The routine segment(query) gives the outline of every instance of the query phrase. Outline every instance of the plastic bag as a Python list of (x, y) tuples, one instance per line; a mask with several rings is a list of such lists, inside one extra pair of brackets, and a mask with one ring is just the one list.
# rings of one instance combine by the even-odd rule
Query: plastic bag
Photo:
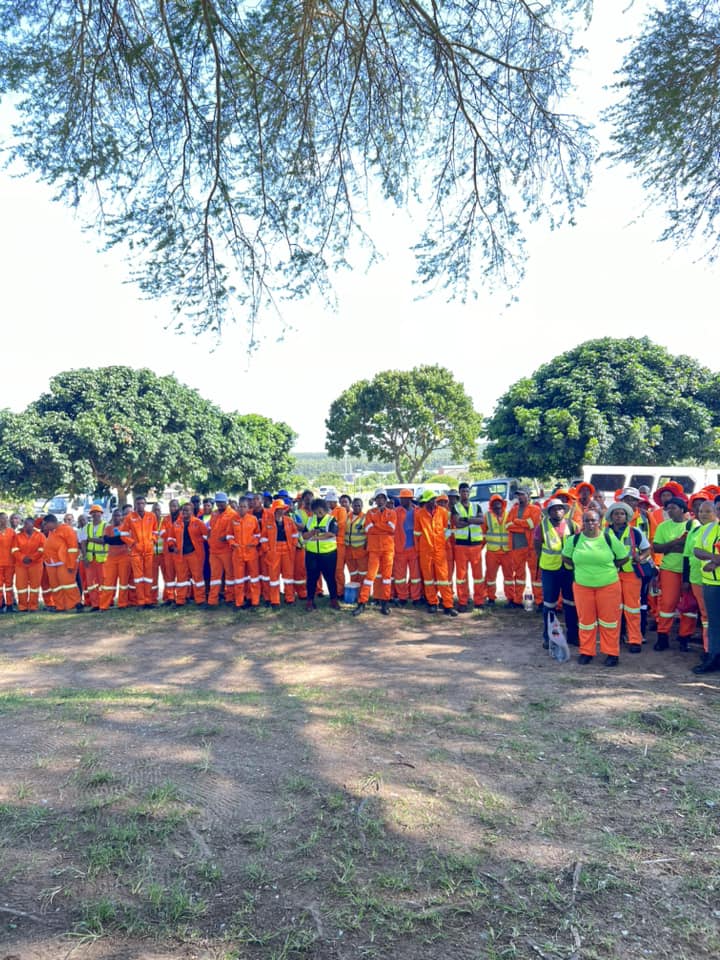
[(550, 656), (560, 663), (567, 662), (571, 656), (563, 627), (555, 613), (551, 611), (548, 616), (549, 650)]

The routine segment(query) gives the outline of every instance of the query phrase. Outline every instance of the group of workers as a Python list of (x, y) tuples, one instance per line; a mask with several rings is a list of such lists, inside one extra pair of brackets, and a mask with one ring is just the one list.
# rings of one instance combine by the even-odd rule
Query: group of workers
[(148, 511), (143, 496), (105, 520), (101, 503), (91, 505), (88, 518), (58, 520), (54, 515), (25, 519), (0, 513), (0, 610), (37, 611), (41, 596), (47, 610), (74, 611), (189, 604), (257, 609), (261, 602), (273, 608), (302, 601), (312, 611), (324, 580), (333, 610), (344, 593), (355, 603), (352, 615), (361, 616), (372, 600), (386, 616), (392, 603), (421, 605), (451, 617), (496, 602), (498, 572), (502, 572), (506, 607), (543, 611), (543, 644), (549, 646), (551, 624), (561, 604), (568, 644), (579, 646), (579, 663), (593, 662), (598, 641), (607, 666), (618, 664), (622, 630), (630, 653), (640, 653), (650, 615), (656, 620), (656, 651), (667, 650), (673, 620), (679, 615), (678, 643), (685, 650), (700, 618), (705, 652), (695, 671), (709, 672), (720, 668), (720, 489), (708, 487), (688, 499), (680, 485), (670, 482), (649, 497), (645, 489), (625, 488), (607, 508), (589, 483), (555, 491), (545, 504), (532, 503), (527, 489), (519, 489), (511, 506), (495, 494), (484, 514), (465, 483), (443, 495), (427, 489), (416, 502), (410, 489), (402, 489), (395, 503), (379, 489), (366, 510), (362, 500), (330, 491), (318, 499), (309, 489), (293, 498), (283, 489), (277, 494), (248, 494), (233, 501), (223, 491), (203, 500), (197, 495), (183, 505), (173, 499), (165, 516), (157, 503)]

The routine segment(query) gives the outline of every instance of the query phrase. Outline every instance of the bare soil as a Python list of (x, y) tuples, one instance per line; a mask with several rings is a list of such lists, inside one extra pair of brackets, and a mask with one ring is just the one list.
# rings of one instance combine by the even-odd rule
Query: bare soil
[(0, 617), (0, 960), (183, 958), (471, 960), (478, 958), (718, 958), (720, 951), (720, 678), (697, 678), (688, 670), (697, 657), (677, 650), (622, 657), (618, 669), (555, 663), (541, 648), (539, 616), (500, 608), (450, 619), (410, 608), (356, 618), (321, 607), (316, 613), (165, 610), (73, 616), (21, 615)]

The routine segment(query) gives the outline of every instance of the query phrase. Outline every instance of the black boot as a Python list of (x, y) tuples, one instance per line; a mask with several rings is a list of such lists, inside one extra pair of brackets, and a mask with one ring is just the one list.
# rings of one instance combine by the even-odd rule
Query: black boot
[(659, 634), (653, 648), (656, 651), (663, 651), (669, 649), (669, 643), (667, 635), (663, 634)]
[(703, 674), (720, 670), (720, 657), (705, 653), (699, 662), (696, 666), (692, 668), (692, 672), (696, 674)]
[(388, 601), (381, 601), (381, 614), (386, 615), (390, 615), (390, 607)]
[(356, 607), (352, 612), (352, 616), (360, 616), (364, 612), (365, 608), (365, 603), (358, 603)]

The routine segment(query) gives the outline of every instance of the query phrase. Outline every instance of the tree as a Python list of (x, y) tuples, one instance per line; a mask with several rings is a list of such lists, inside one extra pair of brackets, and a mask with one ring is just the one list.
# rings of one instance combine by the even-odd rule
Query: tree
[(613, 124), (616, 147), (610, 154), (616, 162), (630, 163), (654, 202), (666, 210), (669, 220), (662, 237), (682, 244), (697, 236), (708, 240), (708, 253), (712, 257), (716, 254), (720, 235), (720, 167), (718, 163), (718, 143), (720, 139), (720, 84), (719, 63), (720, 7), (705, 0), (667, 0), (663, 8), (652, 12), (624, 60), (616, 88), (623, 97), (607, 114)]
[(521, 251), (519, 223), (525, 213), (559, 223), (583, 194), (590, 154), (587, 128), (561, 108), (576, 55), (571, 39), (575, 18), (590, 9), (592, 0), (559, 0), (545, 5), (518, 0), (453, 0), (437, 5), (416, 0), (297, 3), (292, 0), (262, 0), (255, 4), (202, 0), (168, 4), (165, 0), (23, 0), (0, 0), (0, 93), (17, 95), (19, 115), (12, 154), (100, 227), (110, 245), (121, 244), (132, 261), (141, 288), (150, 296), (174, 296), (181, 327), (187, 315), (198, 329), (219, 329), (225, 315), (251, 314), (280, 295), (302, 295), (312, 286), (324, 289), (330, 267), (342, 263), (352, 237), (365, 239), (367, 194), (372, 190), (401, 205), (412, 196), (423, 204), (427, 228), (416, 244), (423, 281), (438, 277), (463, 291), (471, 273), (512, 273)]
[(571, 476), (586, 462), (657, 464), (679, 462), (708, 462), (719, 455), (720, 397), (720, 377), (687, 356), (674, 356), (647, 338), (604, 339), (589, 341), (541, 366), (531, 377), (519, 380), (501, 397), (487, 425), (488, 446), (485, 454), (499, 473), (545, 478), (552, 475)]
[[(52, 491), (65, 486), (73, 492), (117, 490), (122, 504), (130, 491), (141, 494), (152, 488), (161, 489), (172, 481), (205, 490), (218, 485), (238, 490), (252, 476), (264, 482), (282, 479), (292, 472), (293, 462), (288, 453), (295, 436), (289, 427), (255, 415), (227, 414), (170, 375), (161, 377), (148, 370), (117, 366), (95, 369), (82, 369), (61, 373), (51, 380), (49, 392), (40, 396), (24, 414), (0, 417), (0, 437), (11, 436), (15, 442), (0, 456), (0, 487), (7, 487), (19, 475), (25, 477), (23, 489)], [(26, 434), (28, 440), (27, 453), (17, 446)], [(47, 451), (47, 465), (43, 460), (43, 451)]]
[(475, 445), (483, 424), (464, 388), (446, 368), (437, 365), (417, 367), (409, 371), (384, 371), (370, 381), (357, 381), (332, 403), (326, 425), (327, 432), (326, 449), (330, 456), (358, 456), (363, 452), (370, 458), (393, 463), (398, 480), (412, 482), (435, 448), (448, 447), (456, 459), (474, 455)]

